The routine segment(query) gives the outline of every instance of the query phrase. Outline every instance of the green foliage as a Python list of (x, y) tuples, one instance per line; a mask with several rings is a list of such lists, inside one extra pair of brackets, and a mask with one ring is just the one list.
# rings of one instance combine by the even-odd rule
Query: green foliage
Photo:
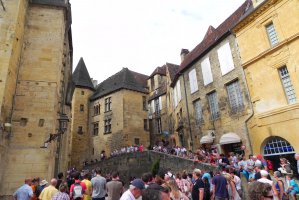
[(152, 170), (151, 171), (154, 178), (157, 174), (158, 174), (160, 166), (160, 158), (158, 158), (153, 164), (151, 168)]

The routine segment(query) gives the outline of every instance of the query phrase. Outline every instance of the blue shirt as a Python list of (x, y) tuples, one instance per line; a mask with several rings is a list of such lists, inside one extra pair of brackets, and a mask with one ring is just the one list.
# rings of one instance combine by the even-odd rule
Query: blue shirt
[(18, 200), (31, 200), (29, 199), (33, 196), (33, 192), (32, 189), (28, 184), (24, 184), (24, 185), (17, 189), (17, 191), (12, 195)]
[(291, 179), (293, 180), (290, 180), (289, 184), (291, 185), (289, 186), (293, 186), (293, 189), (291, 190), (296, 190), (294, 191), (299, 192), (299, 188), (297, 182), (296, 184), (295, 180)]

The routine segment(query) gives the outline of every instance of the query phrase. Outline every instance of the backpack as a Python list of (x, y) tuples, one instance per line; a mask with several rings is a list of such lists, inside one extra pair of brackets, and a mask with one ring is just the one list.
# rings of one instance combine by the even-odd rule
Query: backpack
[(266, 160), (267, 164), (267, 168), (270, 170), (273, 170), (273, 165), (272, 161), (268, 160)]
[(73, 199), (81, 199), (83, 196), (84, 192), (82, 187), (79, 181), (78, 183), (74, 183), (74, 186), (72, 194)]

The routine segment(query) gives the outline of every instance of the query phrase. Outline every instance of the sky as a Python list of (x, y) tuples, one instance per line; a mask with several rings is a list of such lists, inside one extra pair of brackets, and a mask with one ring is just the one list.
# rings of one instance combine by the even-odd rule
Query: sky
[(180, 53), (182, 48), (191, 50), (197, 46), (202, 40), (209, 26), (211, 25), (216, 28), (220, 24), (236, 10), (246, 0), (70, 0), (72, 8), (72, 32), (74, 53), (73, 64), (73, 71), (75, 67), (82, 56), (91, 77), (99, 82), (99, 83), (126, 67), (133, 71), (141, 73), (149, 76), (158, 66), (163, 66), (166, 62), (180, 65)]

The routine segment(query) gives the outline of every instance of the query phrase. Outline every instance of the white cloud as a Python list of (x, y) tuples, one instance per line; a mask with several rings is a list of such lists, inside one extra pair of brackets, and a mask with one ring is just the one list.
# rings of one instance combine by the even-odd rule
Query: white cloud
[(209, 25), (216, 27), (244, 2), (244, 0), (153, 0), (111, 0), (107, 1), (101, 0), (71, 0), (73, 24), (72, 26), (73, 34), (74, 58), (74, 69), (76, 66), (80, 57), (83, 57), (91, 77), (98, 80), (100, 82), (122, 69), (122, 67), (127, 67), (134, 71), (150, 75), (157, 66), (161, 66), (167, 62), (178, 64), (180, 63), (180, 52), (181, 48), (193, 49), (202, 39)]

